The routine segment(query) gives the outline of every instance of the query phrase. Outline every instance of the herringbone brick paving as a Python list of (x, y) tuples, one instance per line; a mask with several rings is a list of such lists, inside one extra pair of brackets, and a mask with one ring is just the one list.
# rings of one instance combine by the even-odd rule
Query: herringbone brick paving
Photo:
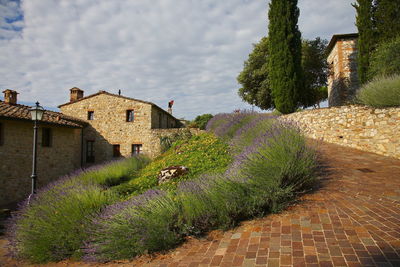
[(204, 239), (191, 239), (181, 246), (165, 254), (149, 257), (145, 256), (132, 261), (122, 261), (105, 264), (90, 264), (67, 261), (47, 266), (158, 266), (162, 267), (205, 266), (373, 266), (400, 266), (400, 160), (330, 144), (318, 143), (317, 148), (320, 153), (324, 167), (322, 171), (323, 175), (320, 188), (302, 197), (299, 202), (280, 214), (269, 215), (262, 218), (244, 222), (238, 228), (225, 232), (214, 231)]

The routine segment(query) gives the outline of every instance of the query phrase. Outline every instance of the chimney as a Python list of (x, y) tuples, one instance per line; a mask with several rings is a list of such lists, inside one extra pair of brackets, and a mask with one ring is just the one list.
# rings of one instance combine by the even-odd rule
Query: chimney
[(172, 116), (172, 107), (174, 103), (174, 100), (172, 100), (168, 102), (168, 114), (169, 112)]
[(3, 90), (4, 96), (4, 102), (8, 104), (17, 104), (17, 95), (18, 93), (16, 91), (8, 89), (7, 88), (4, 92)]
[(70, 89), (70, 102), (73, 102), (78, 100), (82, 98), (83, 98), (84, 92), (84, 91), (76, 87), (74, 87)]

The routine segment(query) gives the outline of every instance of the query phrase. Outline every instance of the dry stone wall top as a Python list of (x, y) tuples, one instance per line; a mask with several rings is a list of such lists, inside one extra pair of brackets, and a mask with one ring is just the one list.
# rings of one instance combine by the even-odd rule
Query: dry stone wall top
[(307, 137), (354, 148), (400, 159), (400, 108), (395, 108), (377, 109), (361, 106), (350, 105), (348, 106), (335, 107), (304, 111), (286, 115), (279, 117), (284, 121), (291, 121), (297, 124)]

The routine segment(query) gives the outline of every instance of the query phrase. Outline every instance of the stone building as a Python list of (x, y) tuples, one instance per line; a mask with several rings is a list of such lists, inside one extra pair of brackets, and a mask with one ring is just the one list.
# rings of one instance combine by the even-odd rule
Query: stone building
[(357, 45), (358, 33), (352, 33), (350, 34), (338, 34), (333, 36), (327, 48), (328, 58), (328, 63), (330, 67), (330, 72), (328, 78), (328, 100), (329, 106), (339, 106), (345, 104), (352, 99), (359, 87), (359, 84), (357, 70)]
[(169, 113), (151, 102), (144, 101), (103, 91), (84, 97), (84, 91), (75, 87), (70, 90), (70, 101), (59, 106), (62, 113), (85, 121), (89, 124), (83, 131), (84, 152), (84, 163), (89, 164), (102, 162), (114, 159), (120, 157), (126, 157), (143, 152), (151, 157), (157, 156), (161, 152), (160, 139), (161, 135), (167, 135), (175, 131), (181, 127), (181, 122)]
[[(3, 93), (5, 94), (4, 101), (0, 101), (0, 206), (4, 206), (21, 200), (25, 198), (30, 194), (31, 186), (32, 159), (33, 139), (33, 122), (29, 110), (31, 107), (23, 105), (17, 104), (17, 92), (12, 90), (5, 90)], [(38, 186), (39, 188), (53, 180), (74, 170), (80, 168), (82, 163), (81, 154), (81, 140), (84, 127), (87, 123), (76, 118), (72, 118), (60, 113), (46, 110), (39, 124), (38, 134), (37, 159)]]
[[(152, 157), (159, 155), (161, 151), (160, 138), (179, 132), (182, 123), (171, 114), (152, 103), (102, 91), (85, 97), (83, 90), (73, 87), (70, 91), (70, 101), (60, 106), (62, 113), (46, 110), (39, 124), (38, 139), (37, 171), (39, 188), (60, 177), (82, 167), (136, 154), (144, 153)], [(4, 101), (0, 101), (0, 206), (6, 206), (26, 198), (30, 194), (31, 184), (33, 136), (33, 122), (30, 117), (29, 106), (17, 104), (17, 92), (8, 89), (3, 92), (5, 94)]]

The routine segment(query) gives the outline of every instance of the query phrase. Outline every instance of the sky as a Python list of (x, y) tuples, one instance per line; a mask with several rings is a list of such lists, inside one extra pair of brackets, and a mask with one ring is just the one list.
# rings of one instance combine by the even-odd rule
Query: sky
[[(177, 118), (193, 119), (199, 114), (229, 112), (238, 109), (251, 109), (250, 105), (243, 103), (237, 93), (240, 87), (236, 79), (255, 43), (268, 34), (268, 1), (252, 0), (45, 0), (16, 1), (12, 0), (0, 0), (0, 90), (11, 89), (18, 91), (18, 102), (29, 104), (38, 101), (45, 107), (56, 110), (58, 105), (69, 102), (69, 88), (78, 87), (85, 91), (85, 96), (104, 90), (115, 94), (121, 89), (122, 95), (152, 102), (165, 109), (169, 100), (174, 100), (173, 113)], [(355, 11), (351, 4), (353, 0), (299, 0), (300, 15), (299, 26), (303, 38), (312, 39), (319, 37), (329, 40), (333, 34), (356, 32), (355, 21)]]

